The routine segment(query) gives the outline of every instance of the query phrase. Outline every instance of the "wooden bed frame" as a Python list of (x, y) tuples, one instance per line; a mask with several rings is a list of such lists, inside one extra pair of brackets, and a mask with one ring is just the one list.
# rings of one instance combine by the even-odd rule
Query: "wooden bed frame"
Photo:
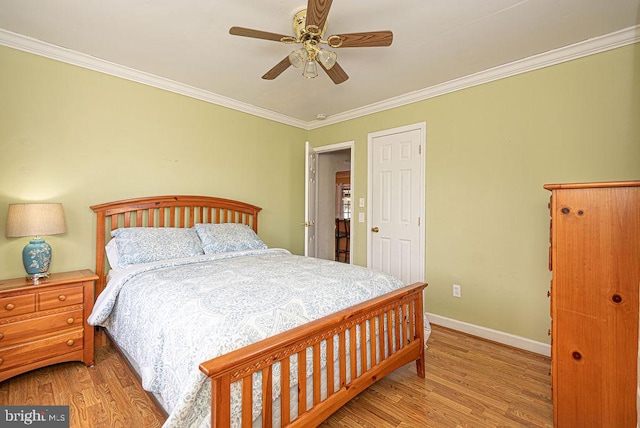
[[(230, 423), (231, 384), (241, 381), (242, 393), (242, 427), (252, 425), (252, 375), (257, 372), (262, 371), (262, 427), (272, 427), (272, 409), (273, 365), (280, 362), (281, 382), (281, 426), (317, 426), (352, 398), (387, 374), (415, 360), (418, 377), (425, 378), (423, 302), (424, 283), (416, 283), (397, 290), (205, 362), (200, 364), (200, 370), (211, 379), (211, 426), (215, 428), (229, 427)], [(99, 277), (96, 290), (96, 296), (103, 291), (106, 284), (107, 265), (105, 247), (112, 229), (127, 227), (191, 227), (197, 223), (243, 223), (258, 231), (258, 213), (262, 208), (233, 200), (201, 196), (162, 196), (131, 199), (92, 206), (92, 210), (97, 213), (96, 272)], [(298, 359), (306, 359), (307, 349), (311, 349), (313, 357), (312, 393), (313, 405), (307, 409), (307, 381), (304, 364), (298, 364), (298, 382), (297, 417), (290, 418), (290, 375), (290, 357), (296, 354)], [(320, 369), (320, 349), (323, 341), (326, 347), (327, 361), (339, 360), (339, 373), (334, 373), (334, 364), (327, 364), (325, 380)], [(350, 338), (360, 337), (359, 352), (355, 340), (346, 342), (347, 331)], [(334, 382), (335, 376), (339, 377), (339, 388), (334, 388)], [(322, 383), (326, 387), (326, 394), (321, 393)], [(334, 339), (338, 336), (338, 346), (334, 348)], [(372, 340), (367, 341), (367, 334)]]

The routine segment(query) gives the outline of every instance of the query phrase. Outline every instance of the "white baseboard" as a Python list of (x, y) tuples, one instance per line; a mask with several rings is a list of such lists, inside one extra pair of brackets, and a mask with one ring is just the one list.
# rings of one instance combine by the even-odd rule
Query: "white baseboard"
[(430, 323), (459, 331), (482, 338), (510, 346), (539, 354), (550, 357), (551, 353), (550, 345), (548, 344), (536, 341), (504, 332), (472, 324), (430, 313), (426, 313)]

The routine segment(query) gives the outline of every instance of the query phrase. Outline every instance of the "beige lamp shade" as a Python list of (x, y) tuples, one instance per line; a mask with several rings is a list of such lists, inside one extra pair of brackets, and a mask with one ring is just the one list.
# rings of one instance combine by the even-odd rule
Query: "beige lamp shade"
[(5, 236), (8, 237), (43, 236), (59, 234), (67, 232), (62, 204), (58, 203), (32, 203), (30, 204), (9, 204)]

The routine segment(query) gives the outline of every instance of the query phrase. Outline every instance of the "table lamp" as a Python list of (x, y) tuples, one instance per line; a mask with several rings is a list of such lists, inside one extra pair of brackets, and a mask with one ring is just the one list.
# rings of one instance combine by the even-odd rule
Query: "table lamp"
[(42, 239), (40, 235), (51, 235), (65, 233), (66, 228), (62, 204), (58, 203), (32, 203), (28, 204), (9, 204), (5, 236), (14, 237), (35, 236), (23, 249), (23, 262), (27, 275), (27, 279), (32, 280), (37, 283), (39, 279), (49, 277), (48, 273), (52, 255), (51, 246)]

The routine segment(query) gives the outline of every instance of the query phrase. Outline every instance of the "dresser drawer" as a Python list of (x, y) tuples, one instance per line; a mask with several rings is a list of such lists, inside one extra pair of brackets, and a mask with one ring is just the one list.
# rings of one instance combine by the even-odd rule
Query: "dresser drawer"
[(38, 293), (38, 304), (39, 310), (43, 310), (54, 309), (60, 307), (74, 305), (83, 303), (83, 286), (76, 286), (67, 288), (41, 292)]
[(20, 366), (27, 365), (42, 360), (48, 359), (60, 355), (83, 349), (83, 330), (75, 330), (67, 333), (46, 338), (28, 343), (0, 349), (0, 372), (16, 366)]
[(70, 311), (17, 322), (3, 325), (0, 325), (0, 349), (17, 344), (22, 343), (29, 342), (44, 336), (61, 332), (65, 329), (79, 329), (83, 328), (83, 312), (81, 308), (77, 310)]
[(29, 293), (31, 294), (16, 295), (18, 296), (0, 298), (0, 318), (4, 318), (33, 312), (35, 311), (35, 293)]

